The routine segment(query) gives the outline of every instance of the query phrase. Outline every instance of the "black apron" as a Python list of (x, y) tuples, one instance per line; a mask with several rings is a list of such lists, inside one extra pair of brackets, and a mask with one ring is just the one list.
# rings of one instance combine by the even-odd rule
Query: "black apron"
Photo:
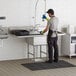
[(53, 31), (49, 29), (47, 37), (47, 42), (48, 44), (53, 33)]
[[(53, 31), (49, 29), (47, 37), (47, 43), (49, 43), (52, 35), (53, 33)], [(57, 32), (56, 34), (56, 38), (59, 38), (57, 36)], [(56, 32), (55, 30), (54, 32)]]

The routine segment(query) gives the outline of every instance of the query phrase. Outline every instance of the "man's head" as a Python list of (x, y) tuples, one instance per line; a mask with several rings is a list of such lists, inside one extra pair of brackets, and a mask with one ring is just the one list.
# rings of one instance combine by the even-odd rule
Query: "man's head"
[(50, 17), (54, 15), (54, 10), (53, 9), (49, 9), (47, 12)]

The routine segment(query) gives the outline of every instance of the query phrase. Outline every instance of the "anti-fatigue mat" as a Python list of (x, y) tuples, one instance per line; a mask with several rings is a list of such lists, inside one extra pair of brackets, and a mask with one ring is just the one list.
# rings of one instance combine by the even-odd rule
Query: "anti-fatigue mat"
[(61, 68), (65, 68), (72, 67), (76, 67), (76, 65), (74, 65), (70, 63), (63, 60), (59, 60), (57, 63), (53, 62), (53, 63), (39, 62), (31, 63), (22, 64), (23, 66), (33, 71), (40, 70), (52, 69)]

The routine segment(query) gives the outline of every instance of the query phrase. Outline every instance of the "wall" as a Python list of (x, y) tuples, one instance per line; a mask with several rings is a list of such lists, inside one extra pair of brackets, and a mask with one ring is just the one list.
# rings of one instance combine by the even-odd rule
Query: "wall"
[[(28, 26), (29, 25), (29, 12), (30, 10), (29, 10), (29, 0), (0, 0), (0, 16), (5, 16), (6, 18), (5, 22), (1, 21), (2, 22), (1, 24), (2, 24), (3, 26), (5, 25), (5, 26), (22, 26), (22, 25), (25, 25)], [(5, 24), (3, 25), (3, 24)]]
[[(0, 16), (5, 16), (6, 18), (6, 20), (0, 20), (0, 25), (3, 26), (11, 27), (12, 26), (27, 26), (32, 25), (36, 26), (35, 24), (41, 24), (39, 25), (44, 26), (46, 25), (46, 21), (42, 22), (42, 18), (41, 20), (42, 14), (46, 13), (45, 12), (45, 9), (44, 0), (39, 0), (36, 11), (36, 23), (35, 22), (35, 5), (37, 0), (0, 0)], [(76, 3), (75, 5), (76, 1), (74, 0), (46, 0), (46, 10), (50, 9), (48, 8), (53, 8), (55, 10), (55, 14), (59, 19), (59, 30), (61, 26), (68, 25), (68, 24), (71, 25), (75, 26), (76, 24), (76, 20), (75, 22), (76, 16), (76, 9), (75, 11)], [(21, 39), (9, 37), (8, 39), (2, 41), (5, 43), (3, 43), (3, 47), (0, 47), (0, 60), (4, 60), (17, 59), (25, 58), (27, 57), (26, 53), (27, 47), (26, 49), (26, 44), (25, 39)]]
[(68, 24), (72, 26), (76, 26), (76, 20), (75, 22), (76, 16), (75, 12), (76, 14), (76, 8), (75, 10), (76, 4), (75, 3), (76, 1), (74, 0), (56, 0), (58, 1), (54, 0), (51, 0), (52, 1), (50, 2), (49, 2), (50, 0), (47, 0), (48, 3), (49, 1), (48, 5), (47, 3), (47, 9), (50, 7), (56, 10), (55, 11), (56, 16), (58, 16), (60, 22), (60, 26), (67, 25), (68, 25)]
[(27, 58), (27, 47), (26, 49), (27, 45), (25, 39), (22, 38), (22, 39), (15, 37), (17, 36), (9, 35), (9, 36), (7, 39), (3, 39), (3, 44), (1, 44), (1, 39), (0, 42), (0, 61), (3, 60), (7, 60), (18, 59)]
[[(25, 26), (34, 25), (35, 9), (36, 1), (38, 0), (30, 0), (32, 1), (28, 0), (0, 0), (0, 16), (6, 16), (6, 18), (5, 22), (2, 22), (2, 23), (6, 25), (4, 26), (23, 26), (23, 25)], [(60, 26), (64, 24), (66, 24), (75, 25), (76, 21), (74, 20), (76, 19), (75, 12), (76, 14), (75, 6), (76, 8), (75, 0), (66, 0), (68, 1), (64, 0), (56, 0), (58, 1), (54, 0), (46, 0), (46, 10), (50, 9), (48, 8), (53, 8), (55, 11), (55, 15), (59, 18), (60, 24)], [(43, 13), (44, 15), (45, 9), (45, 0), (39, 0), (38, 5), (37, 3), (36, 16), (36, 24), (39, 24), (44, 25), (44, 21), (43, 23), (41, 18)], [(0, 22), (1, 23), (1, 20)]]
[[(55, 14), (59, 19), (59, 29), (61, 26), (65, 26), (63, 25), (68, 26), (66, 25), (76, 26), (76, 20), (75, 22), (76, 16), (76, 8), (75, 10), (76, 4), (75, 3), (76, 1), (74, 0), (46, 0), (46, 11), (50, 8), (53, 8), (55, 10)], [(45, 0), (41, 0), (43, 1), (39, 0), (37, 7), (37, 14), (36, 23), (39, 24), (44, 25), (44, 22), (40, 22), (41, 20), (41, 15), (44, 14), (44, 2)], [(32, 0), (33, 4), (33, 5), (30, 6), (32, 7), (33, 9), (36, 2), (36, 0)], [(34, 9), (30, 10), (33, 11), (31, 14), (32, 18), (34, 14), (32, 13), (34, 13)], [(32, 21), (32, 20), (30, 17), (31, 21)]]

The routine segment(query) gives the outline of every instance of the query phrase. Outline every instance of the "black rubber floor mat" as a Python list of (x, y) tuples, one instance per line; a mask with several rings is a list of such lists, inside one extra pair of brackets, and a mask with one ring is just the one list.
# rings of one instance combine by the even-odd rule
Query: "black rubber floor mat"
[(22, 64), (23, 66), (33, 71), (40, 70), (52, 69), (61, 68), (65, 68), (72, 67), (76, 67), (76, 65), (74, 65), (70, 63), (63, 60), (59, 60), (57, 63), (53, 62), (53, 63), (39, 62), (32, 63)]

